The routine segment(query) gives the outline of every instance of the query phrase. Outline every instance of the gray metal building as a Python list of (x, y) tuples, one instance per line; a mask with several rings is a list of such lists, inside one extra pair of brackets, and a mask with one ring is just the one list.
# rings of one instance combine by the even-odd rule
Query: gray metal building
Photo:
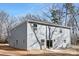
[(12, 29), (11, 29), (8, 41), (10, 46), (15, 48), (26, 49), (26, 50), (33, 49), (56, 49), (65, 48), (69, 48), (71, 45), (71, 39), (70, 32), (70, 28), (58, 25), (53, 24), (49, 22), (41, 21), (30, 20), (26, 21), (20, 24)]

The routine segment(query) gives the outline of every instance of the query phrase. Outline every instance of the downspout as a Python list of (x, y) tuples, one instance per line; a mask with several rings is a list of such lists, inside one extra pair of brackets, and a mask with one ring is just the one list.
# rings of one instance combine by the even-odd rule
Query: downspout
[(27, 40), (27, 20), (26, 23), (26, 51), (27, 49), (27, 45), (28, 47)]
[(50, 29), (52, 28), (48, 27), (49, 29), (49, 49), (50, 47), (50, 40), (51, 42), (50, 35)]
[(46, 49), (47, 47), (47, 25), (46, 27)]

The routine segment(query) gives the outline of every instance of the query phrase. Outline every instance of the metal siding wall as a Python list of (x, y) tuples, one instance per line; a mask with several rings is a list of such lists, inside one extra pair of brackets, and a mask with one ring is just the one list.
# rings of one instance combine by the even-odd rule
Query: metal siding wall
[[(10, 38), (10, 43), (9, 41), (10, 45), (11, 46), (17, 48), (23, 49), (27, 49), (27, 44), (26, 46), (27, 40), (26, 42), (27, 38), (27, 33), (26, 29), (27, 31), (26, 26), (27, 28), (26, 23), (22, 24), (21, 26), (17, 27), (13, 30), (12, 30)], [(18, 40), (18, 43), (16, 43), (16, 40)], [(23, 42), (24, 39), (24, 44)]]

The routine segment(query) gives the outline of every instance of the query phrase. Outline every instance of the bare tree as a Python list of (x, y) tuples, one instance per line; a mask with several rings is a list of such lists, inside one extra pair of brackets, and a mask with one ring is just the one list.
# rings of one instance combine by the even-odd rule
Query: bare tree
[(5, 25), (7, 21), (9, 16), (6, 12), (2, 11), (0, 11), (0, 39), (3, 39), (1, 38), (3, 33), (5, 30), (4, 28), (7, 26)]
[[(13, 17), (9, 17), (11, 16), (6, 12), (4, 11), (0, 11), (0, 39), (2, 39), (6, 40), (9, 36), (9, 32), (11, 28), (11, 26), (14, 22), (14, 18)], [(3, 34), (3, 39), (2, 37)]]
[(46, 16), (48, 19), (49, 17), (50, 22), (54, 23), (52, 24), (57, 24), (61, 25), (62, 23), (62, 19), (61, 21), (63, 14), (62, 9), (59, 8), (59, 10), (57, 6), (54, 6), (57, 4), (54, 5), (53, 3), (51, 8), (49, 8), (48, 13), (43, 11), (42, 11), (45, 17)]
[[(72, 32), (74, 35), (75, 37), (76, 36), (74, 40), (74, 44), (76, 44), (78, 38), (77, 31), (79, 31), (79, 26), (77, 21), (78, 17), (76, 20), (76, 16), (77, 17), (79, 12), (78, 11), (79, 9), (77, 8), (75, 7), (77, 6), (73, 6), (75, 5), (71, 3), (68, 3), (64, 4), (64, 6), (67, 11), (67, 16), (70, 16), (68, 17), (69, 19), (67, 23), (67, 27), (68, 26), (72, 27)], [(75, 34), (76, 34), (77, 35), (75, 35)]]
[(46, 20), (38, 15), (27, 14), (27, 15), (20, 17), (19, 18), (20, 21), (23, 22), (29, 20), (33, 20), (42, 21), (46, 21)]

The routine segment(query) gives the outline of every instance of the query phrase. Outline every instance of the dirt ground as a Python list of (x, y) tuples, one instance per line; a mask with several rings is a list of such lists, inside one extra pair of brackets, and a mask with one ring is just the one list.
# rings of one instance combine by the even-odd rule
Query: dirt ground
[(54, 49), (48, 50), (34, 50), (36, 49), (25, 51), (27, 50), (16, 49), (11, 47), (7, 44), (0, 44), (0, 56), (79, 56), (79, 45), (75, 46), (72, 46), (72, 47), (68, 49), (58, 50), (52, 50)]

